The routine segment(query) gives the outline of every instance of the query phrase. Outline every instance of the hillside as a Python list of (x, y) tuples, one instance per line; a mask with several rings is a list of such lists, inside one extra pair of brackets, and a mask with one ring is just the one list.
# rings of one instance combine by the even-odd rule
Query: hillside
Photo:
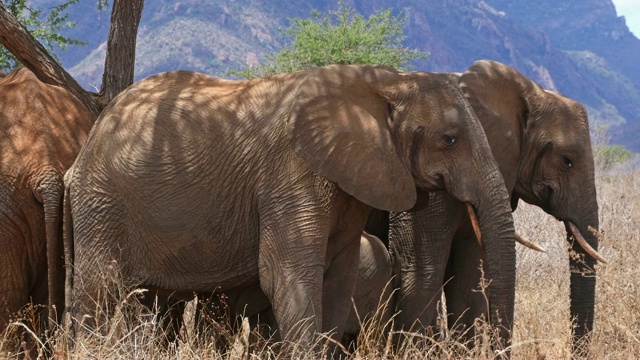
[[(351, 0), (346, 3), (364, 14), (392, 7), (396, 13), (406, 16), (406, 45), (431, 52), (429, 59), (414, 64), (416, 70), (439, 71), (463, 71), (477, 59), (488, 58), (509, 64), (547, 88), (561, 92), (584, 103), (588, 108), (591, 121), (610, 125), (614, 135), (614, 142), (623, 144), (636, 152), (640, 151), (640, 68), (635, 61), (640, 58), (640, 41), (629, 32), (622, 18), (617, 16), (611, 0), (569, 0), (565, 1), (539, 0), (532, 2), (525, 0)], [(337, 1), (247, 0), (185, 0), (181, 1), (147, 0), (139, 32), (135, 75), (138, 79), (160, 71), (182, 68), (223, 76), (227, 68), (237, 69), (256, 64), (267, 54), (272, 54), (286, 43), (279, 30), (289, 27), (289, 18), (310, 16), (310, 9), (325, 11), (337, 8)], [(61, 55), (64, 66), (86, 87), (99, 87), (104, 59), (104, 43), (108, 29), (108, 13), (97, 11), (94, 0), (84, 0), (72, 8), (71, 18), (80, 23), (67, 34), (88, 41), (88, 46), (75, 48)]]

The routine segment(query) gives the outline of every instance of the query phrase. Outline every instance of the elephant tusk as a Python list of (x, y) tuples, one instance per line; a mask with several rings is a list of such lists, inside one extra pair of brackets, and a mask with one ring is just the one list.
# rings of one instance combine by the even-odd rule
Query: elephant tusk
[(479, 223), (472, 205), (468, 203), (466, 205), (469, 217), (476, 237), (478, 243), (483, 253), (484, 253), (484, 246), (480, 229), (479, 224)]
[(546, 253), (548, 251), (542, 247), (524, 238), (518, 234), (516, 232), (515, 237), (516, 241), (523, 245), (524, 246), (533, 250)]
[(566, 221), (566, 225), (567, 224), (574, 238), (582, 248), (585, 252), (597, 260), (605, 264), (609, 263), (597, 252), (597, 251), (590, 246), (581, 234), (578, 228), (570, 221)]

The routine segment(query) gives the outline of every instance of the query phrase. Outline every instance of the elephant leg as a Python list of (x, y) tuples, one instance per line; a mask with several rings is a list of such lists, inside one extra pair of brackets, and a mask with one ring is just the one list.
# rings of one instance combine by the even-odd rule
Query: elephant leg
[(229, 302), (231, 312), (232, 320), (234, 320), (234, 333), (237, 333), (242, 328), (244, 319), (248, 319), (249, 327), (252, 331), (249, 335), (250, 343), (256, 343), (259, 338), (266, 340), (273, 343), (282, 340), (278, 331), (278, 325), (273, 313), (272, 305), (262, 290), (259, 286), (249, 286), (238, 293), (234, 303)]
[[(26, 276), (26, 269), (27, 265), (23, 259), (26, 259), (26, 245), (18, 246), (14, 242), (6, 242), (0, 239), (0, 245), (3, 249), (0, 259), (3, 274), (0, 284), (0, 339), (5, 340), (0, 342), (2, 346), (1, 351), (8, 351), (15, 352), (19, 349), (23, 333), (20, 328), (9, 325), (13, 322), (23, 317), (18, 313), (30, 302), (28, 280)], [(6, 231), (6, 235), (13, 235)]]
[[(93, 333), (105, 334), (110, 330), (111, 320), (118, 305), (125, 299), (122, 295), (126, 294), (138, 284), (132, 281), (127, 281), (121, 265), (128, 262), (120, 260), (120, 249), (112, 239), (126, 239), (127, 235), (124, 231), (114, 230), (109, 226), (116, 223), (111, 216), (104, 217), (113, 221), (106, 221), (101, 217), (90, 217), (93, 223), (87, 224), (80, 219), (72, 224), (65, 224), (65, 235), (68, 248), (65, 255), (70, 263), (65, 281), (65, 309), (69, 310), (65, 320), (69, 320), (70, 331), (73, 337), (91, 337)], [(88, 210), (85, 214), (96, 214), (103, 210), (96, 207)], [(89, 240), (95, 240), (95, 243), (88, 243)], [(72, 209), (64, 209), (70, 213)], [(103, 224), (99, 223), (99, 219), (103, 220)]]
[[(392, 311), (392, 268), (388, 249), (379, 238), (364, 231), (360, 239), (360, 246), (358, 266), (358, 276), (353, 298), (353, 303), (350, 307), (349, 315), (342, 340), (342, 344), (346, 347), (354, 348), (361, 330), (377, 336), (386, 336)], [(364, 325), (366, 329), (361, 329)]]
[(263, 339), (269, 339), (273, 342), (277, 342), (281, 341), (280, 335), (277, 331), (277, 322), (273, 313), (273, 309), (269, 307), (258, 314), (250, 318), (251, 324), (251, 328), (257, 328), (260, 335)]
[(472, 344), (474, 337), (474, 323), (476, 319), (482, 317), (487, 321), (488, 297), (481, 289), (481, 273), (480, 268), (483, 255), (474, 235), (465, 231), (457, 235), (453, 242), (446, 273), (444, 290), (446, 299), (448, 328)]
[(161, 318), (162, 330), (164, 334), (163, 339), (164, 337), (163, 345), (167, 346), (172, 343), (176, 342), (180, 334), (180, 330), (182, 326), (184, 313), (187, 301), (169, 298), (165, 303), (165, 307), (159, 310), (158, 316)]
[(453, 234), (452, 228), (456, 226), (457, 216), (442, 212), (451, 208), (446, 205), (453, 201), (449, 197), (433, 196), (429, 210), (412, 213), (393, 213), (391, 219), (390, 241), (394, 267), (394, 273), (397, 290), (395, 295), (396, 303), (396, 329), (412, 330), (429, 329), (437, 332), (437, 311), (445, 278), (446, 265), (451, 249)]
[(226, 301), (229, 307), (230, 314), (230, 319), (233, 323), (233, 333), (237, 335), (243, 332), (243, 321), (247, 320), (251, 332), (248, 336), (248, 344), (254, 344), (262, 340), (272, 343), (278, 342), (282, 340), (278, 331), (278, 325), (275, 319), (271, 304), (262, 290), (259, 285), (243, 288), (239, 291), (231, 292)]
[(323, 275), (325, 267), (326, 246), (328, 234), (307, 219), (297, 222), (290, 219), (288, 224), (283, 222), (285, 217), (281, 215), (265, 219), (261, 226), (262, 232), (260, 236), (259, 253), (259, 274), (260, 286), (273, 306), (274, 315), (278, 324), (284, 341), (296, 343), (309, 349), (313, 343), (313, 334), (322, 330), (322, 293)]
[(199, 342), (203, 344), (209, 341), (215, 342), (217, 350), (226, 351), (228, 344), (228, 328), (234, 324), (229, 323), (233, 321), (229, 313), (228, 303), (225, 297), (217, 291), (212, 293), (199, 293), (195, 302), (192, 330)]
[(330, 238), (330, 243), (340, 243), (345, 242), (347, 245), (342, 248), (331, 260), (330, 265), (324, 275), (323, 298), (323, 332), (331, 332), (333, 338), (340, 340), (344, 332), (347, 321), (352, 306), (352, 296), (335, 296), (342, 293), (354, 294), (356, 280), (358, 273), (360, 243), (360, 237), (361, 233), (339, 233)]
[[(360, 237), (368, 216), (368, 207), (360, 202), (355, 202), (348, 196), (332, 205), (332, 209), (342, 209), (331, 216), (309, 216), (315, 214), (326, 214), (326, 210), (321, 207), (312, 211), (296, 211), (291, 217), (297, 221), (282, 222), (285, 217), (281, 214), (263, 220), (259, 256), (260, 285), (273, 307), (274, 314), (285, 342), (293, 340), (303, 346), (310, 346), (313, 339), (313, 333), (332, 330), (335, 343), (339, 341), (348, 315), (354, 290), (358, 264)], [(318, 350), (323, 346), (323, 342), (315, 342)]]
[(265, 331), (258, 332), (263, 335), (266, 340), (271, 336), (269, 328), (276, 332), (277, 326), (271, 308), (271, 304), (259, 285), (255, 284), (224, 292), (225, 300), (220, 302), (225, 302), (228, 309), (228, 317), (233, 333), (237, 333), (242, 327), (244, 318), (248, 318), (250, 329), (253, 329), (265, 327)]
[[(192, 299), (187, 296), (180, 296), (174, 293), (163, 290), (156, 291), (150, 289), (141, 300), (140, 304), (155, 312), (155, 316), (160, 327), (157, 334), (158, 344), (164, 348), (168, 348), (171, 343), (175, 343), (180, 335), (180, 331), (184, 322), (184, 315), (187, 302)], [(125, 311), (124, 317), (126, 325), (135, 328), (137, 325), (136, 319), (139, 315), (138, 311)]]
[[(209, 294), (198, 294), (195, 312), (196, 331), (202, 343), (215, 339), (219, 351), (227, 351), (233, 336), (237, 335), (242, 329), (244, 319), (248, 319), (251, 332), (249, 344), (253, 344), (262, 339), (274, 342), (282, 341), (277, 331), (278, 327), (270, 303), (258, 284), (219, 293)], [(256, 333), (259, 337), (255, 337)]]
[[(47, 271), (44, 264), (42, 264), (42, 270), (38, 271), (38, 275), (29, 292), (29, 300), (34, 306), (36, 323), (32, 324), (37, 328), (34, 329), (39, 336), (44, 336), (46, 330), (49, 326), (47, 319), (50, 318), (49, 314), (49, 308), (43, 305), (48, 304), (48, 280)], [(55, 331), (55, 328), (51, 329)]]
[(106, 334), (110, 329), (110, 320), (113, 316), (118, 303), (116, 298), (119, 293), (117, 288), (110, 279), (109, 276), (101, 276), (100, 274), (110, 274), (114, 272), (112, 267), (106, 266), (97, 271), (89, 261), (81, 261), (75, 260), (73, 272), (74, 276), (72, 288), (73, 297), (69, 315), (71, 320), (72, 332), (77, 332), (76, 336), (85, 336), (90, 337), (94, 333), (99, 333)]
[(27, 304), (29, 300), (27, 296), (28, 290), (25, 284), (11, 282), (7, 284), (0, 284), (0, 338), (3, 339), (1, 351), (5, 351), (16, 352), (19, 348), (22, 336), (22, 331), (17, 327), (9, 325), (14, 321), (17, 320), (19, 316), (18, 312)]

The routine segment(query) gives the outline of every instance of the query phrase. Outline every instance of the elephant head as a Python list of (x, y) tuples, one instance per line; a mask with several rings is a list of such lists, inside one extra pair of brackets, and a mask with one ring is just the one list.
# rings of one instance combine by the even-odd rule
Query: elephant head
[[(512, 223), (503, 215), (509, 199), (504, 183), (489, 149), (483, 130), (474, 113), (462, 95), (455, 75), (417, 72), (403, 73), (380, 67), (344, 67), (338, 69), (331, 67), (313, 70), (298, 90), (290, 121), (291, 134), (297, 153), (314, 171), (336, 182), (343, 190), (372, 207), (390, 211), (404, 211), (413, 208), (426, 191), (445, 190), (462, 203), (470, 204), (478, 215), (487, 258), (487, 275), (492, 281), (489, 291), (489, 298), (492, 310), (491, 321), (496, 325), (500, 317), (506, 330), (512, 327), (515, 259)], [(500, 335), (505, 339), (510, 339), (506, 331)]]
[(590, 332), (593, 326), (595, 287), (595, 268), (596, 260), (604, 261), (597, 253), (598, 242), (594, 232), (599, 229), (598, 208), (594, 178), (594, 165), (586, 110), (581, 104), (555, 92), (545, 90), (509, 66), (496, 62), (483, 60), (475, 63), (460, 77), (459, 84), (482, 124), (511, 196), (512, 209), (516, 208), (519, 199), (540, 207), (549, 214), (564, 222), (572, 249), (578, 256), (570, 256), (571, 278), (571, 315), (576, 323), (574, 343)]

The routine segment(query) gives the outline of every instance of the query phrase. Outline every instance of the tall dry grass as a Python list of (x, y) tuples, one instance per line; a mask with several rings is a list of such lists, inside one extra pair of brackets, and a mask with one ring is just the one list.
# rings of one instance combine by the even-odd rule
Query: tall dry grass
[[(640, 356), (640, 170), (627, 168), (623, 170), (617, 169), (598, 174), (596, 179), (602, 236), (600, 238), (599, 251), (608, 261), (607, 265), (597, 264), (596, 315), (590, 349), (594, 359), (634, 359)], [(529, 359), (536, 358), (559, 359), (569, 358), (570, 347), (569, 320), (569, 282), (568, 249), (563, 225), (533, 206), (520, 206), (515, 214), (516, 226), (519, 232), (547, 249), (547, 254), (536, 253), (519, 248), (518, 252), (515, 325), (514, 330), (514, 354), (516, 358)]]
[[(640, 171), (632, 169), (597, 174), (597, 184), (602, 234), (599, 251), (609, 261), (608, 265), (598, 265), (597, 274), (596, 315), (590, 350), (594, 359), (633, 359), (640, 356)], [(538, 253), (517, 246), (517, 280), (515, 322), (513, 335), (512, 358), (517, 359), (569, 359), (571, 348), (569, 309), (569, 283), (568, 246), (563, 225), (537, 208), (521, 203), (515, 214), (516, 228), (520, 234), (546, 248), (548, 253)], [(119, 306), (137, 314), (123, 326), (124, 314), (107, 325), (106, 335), (96, 334), (90, 338), (79, 338), (73, 349), (68, 345), (66, 333), (62, 328), (44, 344), (39, 344), (40, 350), (46, 345), (54, 349), (56, 357), (66, 359), (198, 359), (259, 358), (278, 357), (279, 345), (270, 343), (248, 329), (246, 321), (240, 323), (240, 331), (234, 333), (227, 324), (208, 323), (217, 339), (197, 337), (192, 330), (184, 328), (177, 342), (164, 346), (158, 316), (136, 304), (136, 296), (132, 295), (124, 298)], [(492, 359), (494, 354), (488, 345), (489, 333), (481, 331), (476, 340), (477, 346), (471, 349), (452, 334), (442, 333), (436, 336), (417, 333), (390, 334), (380, 331), (383, 325), (375, 318), (366, 322), (358, 340), (360, 345), (357, 349), (348, 349), (349, 358), (358, 359), (397, 358), (426, 359)], [(296, 358), (313, 359), (323, 355), (293, 346), (289, 354)], [(3, 355), (8, 358), (16, 358), (25, 345)], [(398, 336), (405, 339), (398, 348), (391, 345)], [(6, 345), (11, 337), (6, 333), (0, 341)], [(477, 327), (487, 330), (486, 324), (479, 322)], [(24, 327), (14, 324), (12, 331)], [(225, 344), (225, 350), (220, 350), (219, 344)], [(330, 343), (320, 338), (321, 345)]]

